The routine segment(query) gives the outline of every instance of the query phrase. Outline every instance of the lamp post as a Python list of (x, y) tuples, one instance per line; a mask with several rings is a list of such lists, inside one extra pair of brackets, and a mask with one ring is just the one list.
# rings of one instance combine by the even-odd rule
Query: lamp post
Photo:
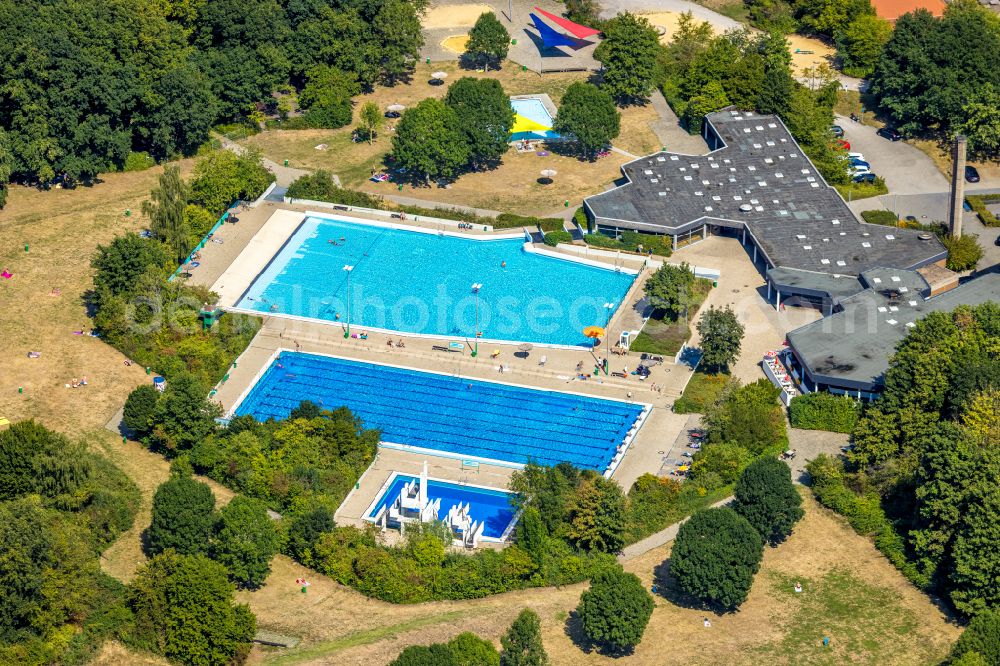
[(479, 325), (479, 292), (482, 287), (482, 283), (474, 283), (471, 287), (472, 291), (475, 296), (475, 315), (476, 319), (475, 324), (475, 345), (471, 355), (474, 358), (478, 356), (478, 344), (480, 336)]
[(609, 375), (609, 367), (610, 363), (609, 359), (610, 349), (610, 323), (614, 309), (616, 304), (613, 302), (607, 302), (603, 304), (607, 312), (607, 316), (605, 329), (606, 359), (605, 375)]
[(349, 338), (350, 334), (350, 302), (351, 304), (350, 295), (350, 276), (354, 266), (352, 265), (346, 265), (342, 268), (347, 274), (347, 306), (346, 327), (344, 335), (345, 338)]

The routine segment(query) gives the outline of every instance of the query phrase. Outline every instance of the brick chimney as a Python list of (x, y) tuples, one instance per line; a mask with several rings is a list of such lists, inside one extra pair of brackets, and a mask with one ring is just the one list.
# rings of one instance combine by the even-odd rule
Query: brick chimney
[(953, 166), (950, 195), (949, 224), (949, 232), (954, 238), (962, 235), (962, 221), (964, 198), (964, 175), (966, 163), (967, 139), (964, 135), (959, 134), (954, 139), (952, 152)]

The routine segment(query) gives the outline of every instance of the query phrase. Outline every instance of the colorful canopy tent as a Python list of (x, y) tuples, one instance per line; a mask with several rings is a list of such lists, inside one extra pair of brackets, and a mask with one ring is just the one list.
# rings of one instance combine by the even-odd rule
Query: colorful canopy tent
[(581, 25), (543, 10), (536, 6), (533, 10), (571, 34), (580, 39), (584, 39), (600, 33), (600, 30)]
[(545, 48), (551, 48), (561, 46), (569, 46), (575, 48), (579, 46), (579, 40), (561, 33), (549, 26), (532, 12), (529, 16), (541, 36), (543, 44)]

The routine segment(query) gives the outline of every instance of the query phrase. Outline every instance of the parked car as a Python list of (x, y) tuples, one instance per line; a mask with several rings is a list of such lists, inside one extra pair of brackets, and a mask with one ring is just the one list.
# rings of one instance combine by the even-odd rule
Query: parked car
[(853, 178), (859, 175), (871, 173), (869, 167), (863, 167), (860, 166), (848, 168), (847, 174)]
[(849, 167), (861, 167), (870, 168), (870, 164), (866, 161), (860, 159), (854, 158), (849, 158)]
[(974, 167), (966, 164), (964, 176), (966, 181), (972, 183), (976, 183), (980, 182), (980, 176), (978, 170)]
[(864, 173), (858, 173), (853, 176), (853, 182), (858, 183), (874, 183), (877, 177), (875, 173), (869, 172)]
[(855, 159), (865, 161), (865, 157), (863, 153), (859, 152), (847, 152), (847, 159)]
[(898, 141), (902, 139), (902, 135), (897, 131), (890, 127), (886, 126), (878, 129), (876, 133), (880, 136), (888, 140), (893, 141)]
[(995, 240), (995, 245), (1000, 246), (1000, 236), (999, 234)]
[(838, 137), (835, 141), (835, 146), (846, 151), (850, 151), (851, 147), (849, 142)]
[(844, 138), (844, 130), (841, 126), (837, 125), (832, 125), (830, 129), (833, 135), (838, 138)]

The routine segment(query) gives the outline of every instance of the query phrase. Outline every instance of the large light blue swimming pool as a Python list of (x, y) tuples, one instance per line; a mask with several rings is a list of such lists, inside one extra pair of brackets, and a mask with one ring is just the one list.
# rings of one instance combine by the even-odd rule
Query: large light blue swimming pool
[[(510, 504), (511, 494), (506, 491), (466, 486), (428, 479), (427, 497), (432, 500), (441, 499), (439, 519), (445, 520), (451, 506), (469, 503), (469, 515), (474, 521), (484, 522), (483, 536), (492, 539), (500, 539), (513, 521), (515, 514), (514, 507)], [(371, 508), (366, 517), (372, 520), (386, 504), (392, 504), (399, 495), (404, 485), (415, 479), (415, 477), (397, 474), (388, 488)]]
[(234, 412), (238, 415), (250, 414), (261, 421), (271, 418), (283, 419), (305, 399), (331, 410), (344, 405), (363, 420), (365, 427), (381, 429), (383, 441), (445, 452), (463, 457), (492, 459), (522, 464), (532, 461), (548, 466), (567, 461), (579, 467), (604, 471), (642, 411), (640, 405), (559, 392), (528, 389), (497, 383), (296, 352), (283, 352), (270, 366)]
[(621, 303), (635, 277), (631, 274), (525, 252), (522, 239), (476, 241), (460, 237), (385, 228), (366, 224), (308, 217), (242, 296), (237, 307), (345, 323), (348, 318), (348, 275), (343, 266), (354, 266), (350, 274), (350, 322), (359, 331), (369, 327), (474, 340), (478, 305), (471, 286), (479, 283), (478, 320), (483, 339), (568, 345), (587, 345), (591, 342), (581, 334), (585, 326), (606, 324), (605, 302)]

